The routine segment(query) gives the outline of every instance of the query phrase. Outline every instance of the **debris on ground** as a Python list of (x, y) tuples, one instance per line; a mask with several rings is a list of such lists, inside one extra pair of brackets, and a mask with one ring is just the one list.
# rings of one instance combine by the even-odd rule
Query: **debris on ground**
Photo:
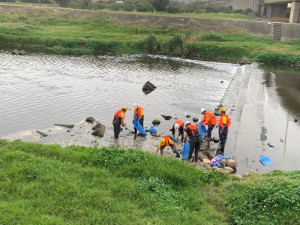
[(59, 126), (71, 129), (72, 128), (76, 125), (73, 124), (54, 124), (55, 126)]
[(48, 135), (45, 133), (37, 130), (35, 131), (43, 137), (47, 137)]

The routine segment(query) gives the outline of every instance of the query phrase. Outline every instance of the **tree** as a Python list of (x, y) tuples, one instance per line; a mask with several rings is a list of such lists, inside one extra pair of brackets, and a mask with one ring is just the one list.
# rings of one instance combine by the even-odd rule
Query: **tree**
[(157, 11), (164, 11), (169, 4), (170, 3), (169, 0), (150, 0), (150, 3), (155, 7)]

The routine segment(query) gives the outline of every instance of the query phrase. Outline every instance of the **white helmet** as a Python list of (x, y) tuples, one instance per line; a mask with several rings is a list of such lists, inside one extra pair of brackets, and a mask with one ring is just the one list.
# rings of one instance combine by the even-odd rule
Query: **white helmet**
[(134, 103), (134, 108), (138, 108), (138, 104), (136, 103)]
[(190, 121), (186, 121), (187, 122), (184, 124), (188, 125), (186, 124), (191, 124), (191, 122)]
[(175, 129), (178, 129), (179, 128), (179, 124), (176, 123), (174, 126)]
[(202, 113), (207, 110), (205, 108), (201, 108), (200, 112)]

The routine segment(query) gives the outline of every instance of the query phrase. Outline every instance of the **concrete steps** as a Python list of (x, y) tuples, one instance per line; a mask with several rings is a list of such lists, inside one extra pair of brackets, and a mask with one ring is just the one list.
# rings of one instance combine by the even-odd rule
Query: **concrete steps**
[(274, 41), (279, 42), (281, 41), (282, 31), (282, 23), (272, 23), (272, 28), (271, 33), (272, 31), (272, 37)]

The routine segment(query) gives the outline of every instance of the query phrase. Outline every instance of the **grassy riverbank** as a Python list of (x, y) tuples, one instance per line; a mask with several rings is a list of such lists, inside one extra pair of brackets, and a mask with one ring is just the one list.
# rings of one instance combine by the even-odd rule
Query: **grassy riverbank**
[(246, 178), (240, 179), (210, 171), (200, 171), (188, 164), (172, 158), (162, 157), (136, 150), (122, 150), (114, 148), (98, 148), (75, 147), (62, 148), (56, 145), (45, 145), (17, 142), (10, 143), (0, 139), (0, 207), (1, 211), (0, 224), (296, 224), (300, 217), (300, 171), (285, 173), (279, 171), (261, 176), (255, 175)]
[(157, 27), (149, 25), (121, 26), (113, 23), (106, 13), (101, 12), (97, 12), (84, 16), (76, 16), (69, 14), (58, 14), (45, 9), (37, 9), (29, 11), (14, 11), (2, 12), (0, 15), (0, 44), (8, 46), (22, 48), (27, 48), (49, 53), (62, 54), (73, 54), (77, 55), (88, 54), (139, 54), (149, 53), (210, 60), (223, 60), (234, 61), (243, 59), (276, 64), (300, 64), (300, 41), (285, 42), (275, 43), (272, 39), (253, 36), (249, 35), (240, 30), (230, 26), (224, 28), (224, 33), (212, 33), (194, 32), (192, 26), (184, 29), (165, 27)]

